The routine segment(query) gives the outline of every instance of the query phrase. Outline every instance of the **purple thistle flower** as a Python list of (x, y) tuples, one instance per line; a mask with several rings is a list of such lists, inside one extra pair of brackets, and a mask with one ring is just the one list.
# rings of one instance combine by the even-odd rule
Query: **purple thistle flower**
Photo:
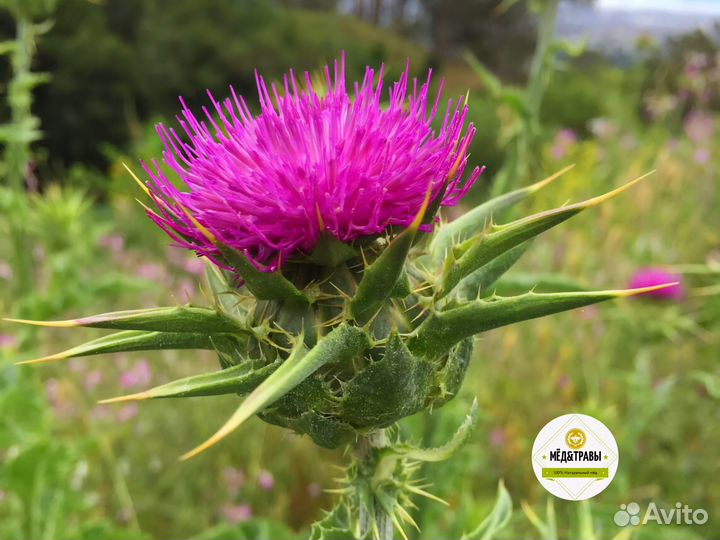
[(160, 124), (156, 129), (165, 147), (162, 161), (181, 178), (189, 190), (180, 192), (165, 176), (156, 161), (142, 165), (151, 178), (150, 191), (160, 213), (149, 215), (177, 243), (211, 259), (218, 259), (217, 249), (196, 226), (188, 213), (225, 245), (247, 254), (257, 264), (267, 264), (270, 271), (290, 257), (311, 253), (324, 230), (344, 243), (383, 232), (388, 226), (408, 226), (422, 206), (427, 191), (444, 206), (453, 206), (467, 191), (482, 172), (476, 167), (466, 182), (460, 181), (467, 163), (467, 149), (476, 130), (471, 123), (463, 133), (468, 108), (461, 102), (449, 101), (442, 125), (436, 132), (431, 125), (440, 104), (440, 94), (430, 100), (430, 74), (424, 84), (409, 78), (409, 65), (389, 91), (387, 107), (383, 108), (383, 66), (377, 73), (367, 66), (363, 81), (354, 84), (353, 96), (347, 93), (345, 78), (345, 57), (334, 63), (334, 73), (326, 66), (324, 91), (314, 88), (309, 73), (299, 82), (291, 70), (284, 78), (281, 90), (256, 73), (261, 112), (254, 118), (244, 99), (231, 90), (232, 97), (219, 102), (208, 93), (216, 114), (203, 107), (205, 119), (196, 118), (181, 98), (182, 112), (177, 120), (185, 135)]
[(650, 287), (678, 281), (678, 284), (661, 289), (642, 293), (643, 295), (661, 300), (681, 301), (685, 295), (685, 288), (682, 283), (682, 278), (680, 275), (671, 273), (659, 268), (644, 268), (635, 272), (630, 281), (629, 288), (637, 288)]

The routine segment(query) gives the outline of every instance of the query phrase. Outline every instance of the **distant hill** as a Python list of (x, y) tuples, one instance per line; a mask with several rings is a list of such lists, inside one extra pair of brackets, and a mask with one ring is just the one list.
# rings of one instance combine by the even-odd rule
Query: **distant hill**
[(660, 42), (671, 36), (700, 28), (711, 31), (715, 23), (720, 22), (720, 15), (713, 13), (692, 12), (686, 13), (656, 9), (638, 10), (629, 10), (610, 8), (599, 8), (591, 6), (566, 3), (561, 3), (558, 15), (557, 34), (561, 37), (575, 42), (587, 36), (589, 48), (603, 50), (607, 52), (619, 52), (631, 49), (640, 36), (648, 35)]

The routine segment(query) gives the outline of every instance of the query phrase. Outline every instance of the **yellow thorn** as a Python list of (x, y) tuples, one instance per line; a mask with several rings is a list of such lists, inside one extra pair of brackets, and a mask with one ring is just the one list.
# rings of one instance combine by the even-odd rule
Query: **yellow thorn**
[(423, 203), (411, 225), (407, 228), (411, 230), (417, 231), (421, 225), (424, 218), (427, 210), (429, 206), (432, 193), (432, 184), (430, 184), (427, 189)]
[(27, 360), (16, 362), (15, 365), (26, 365), (44, 363), (58, 360), (62, 360), (70, 358), (63, 353), (56, 353), (56, 354), (34, 359)]
[(50, 327), (68, 328), (80, 326), (76, 320), (47, 321), (40, 321), (20, 319), (6, 318), (2, 318), (3, 321), (37, 326)]
[(213, 435), (203, 443), (195, 448), (187, 452), (180, 457), (180, 461), (184, 461), (201, 453), (217, 443), (228, 435), (233, 431), (248, 418), (247, 410), (250, 410), (246, 407), (241, 406), (221, 428)]
[(403, 539), (406, 540), (410, 540), (401, 525), (397, 517), (397, 515), (393, 512), (390, 516), (393, 523), (400, 533)]
[(129, 167), (126, 163), (122, 162), (123, 167), (124, 167), (135, 181), (141, 188), (145, 193), (146, 195), (150, 196), (150, 192), (148, 187), (146, 186)]
[(655, 170), (651, 171), (638, 177), (633, 180), (607, 193), (587, 200), (577, 204), (586, 208), (596, 206), (620, 194), (655, 172)]
[(324, 221), (322, 217), (320, 209), (317, 203), (315, 205), (316, 214), (318, 221), (320, 231), (324, 231), (325, 230), (325, 226)]
[(404, 488), (418, 495), (440, 503), (446, 506), (450, 506), (449, 502), (422, 489), (421, 488), (408, 485)]
[(470, 139), (466, 138), (462, 147), (459, 151), (456, 160), (447, 176), (447, 182), (451, 181), (454, 177), (458, 170), (462, 161), (465, 157), (468, 148), (470, 143)]
[(403, 520), (413, 526), (418, 532), (420, 531), (419, 527), (415, 521), (411, 516), (401, 505), (396, 503), (396, 510), (397, 512)]
[(213, 244), (217, 244), (218, 242), (215, 236), (204, 226), (196, 220), (196, 219), (183, 205), (178, 202), (176, 202), (181, 209), (187, 216), (199, 231)]
[(108, 404), (129, 401), (143, 400), (151, 398), (150, 392), (142, 392), (121, 396), (105, 399), (98, 401), (99, 404)]
[(153, 210), (141, 201), (139, 199), (135, 198), (136, 202), (137, 202), (142, 206), (145, 211), (156, 216), (156, 217), (160, 218), (160, 216)]
[(674, 286), (679, 285), (679, 281), (646, 287), (614, 291), (608, 291), (618, 297), (628, 297), (636, 295), (654, 291), (663, 289)]
[(556, 179), (570, 170), (575, 167), (575, 164), (571, 164), (550, 176), (533, 184), (527, 188), (530, 193), (534, 193), (547, 185)]

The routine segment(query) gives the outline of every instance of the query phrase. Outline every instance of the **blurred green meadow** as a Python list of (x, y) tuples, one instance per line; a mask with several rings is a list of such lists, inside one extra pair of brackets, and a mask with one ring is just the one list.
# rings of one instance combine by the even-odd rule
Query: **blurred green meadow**
[[(134, 200), (144, 196), (124, 168), (161, 155), (153, 124), (174, 119), (180, 95), (199, 108), (208, 89), (222, 96), (230, 83), (253, 102), (254, 68), (275, 79), (290, 68), (314, 72), (345, 50), (352, 79), (366, 66), (385, 62), (391, 76), (402, 71), (407, 57), (420, 78), (433, 66), (436, 83), (444, 77), (446, 98), (468, 98), (471, 118), (479, 130), (471, 149), (471, 162), (488, 168), (462, 208), (450, 209), (448, 220), (492, 194), (529, 184), (574, 163), (574, 168), (523, 204), (522, 212), (538, 211), (602, 193), (654, 169), (654, 174), (622, 195), (543, 235), (510, 275), (500, 295), (525, 291), (539, 279), (544, 286), (624, 288), (640, 267), (664, 267), (680, 275), (688, 293), (677, 303), (643, 298), (621, 300), (489, 332), (481, 340), (461, 394), (441, 409), (404, 420), (399, 429), (424, 444), (442, 444), (454, 432), (476, 395), (481, 416), (473, 437), (458, 455), (424, 471), (432, 493), (448, 501), (449, 507), (422, 499), (412, 513), (423, 533), (408, 532), (415, 538), (456, 538), (477, 528), (493, 507), (501, 478), (513, 501), (512, 513), (495, 538), (707, 538), (720, 538), (720, 200), (720, 115), (720, 30), (692, 31), (663, 42), (642, 36), (621, 60), (554, 36), (555, 2), (421, 2), (425, 14), (413, 19), (405, 2), (269, 2), (166, 0), (3, 0), (0, 4), (2, 106), (0, 112), (0, 316), (25, 319), (63, 319), (107, 311), (181, 303), (207, 303), (203, 261), (171, 245)], [(212, 450), (182, 464), (177, 457), (212, 433), (237, 407), (237, 399), (222, 397), (101, 405), (97, 401), (214, 368), (213, 353), (181, 352), (122, 354), (75, 359), (39, 367), (15, 366), (14, 362), (63, 350), (102, 331), (33, 328), (0, 321), (0, 538), (67, 539), (229, 539), (307, 538), (310, 524), (334, 503), (335, 478), (346, 457), (255, 418)], [(534, 478), (529, 456), (536, 433), (552, 418), (571, 412), (593, 415), (613, 430), (621, 453), (618, 474), (607, 490), (583, 504), (552, 498)], [(672, 508), (677, 501), (709, 512), (705, 525), (648, 525), (621, 529), (612, 520), (620, 505), (634, 501)]]

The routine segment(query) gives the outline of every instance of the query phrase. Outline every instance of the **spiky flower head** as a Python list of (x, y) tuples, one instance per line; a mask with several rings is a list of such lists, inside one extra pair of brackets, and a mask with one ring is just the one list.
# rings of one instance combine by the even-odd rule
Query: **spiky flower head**
[[(324, 83), (314, 84), (307, 72), (299, 81), (291, 70), (279, 88), (256, 73), (260, 112), (254, 116), (244, 99), (231, 89), (231, 97), (218, 102), (210, 95), (212, 109), (203, 108), (204, 118), (197, 118), (184, 103), (178, 120), (182, 133), (161, 124), (156, 128), (164, 145), (162, 161), (182, 179), (188, 191), (179, 190), (165, 177), (157, 161), (144, 167), (152, 179), (151, 193), (161, 212), (150, 216), (181, 245), (218, 261), (219, 253), (197, 222), (227, 247), (243, 252), (257, 265), (262, 262), (271, 271), (284, 261), (312, 253), (324, 231), (343, 243), (383, 233), (390, 226), (407, 227), (418, 213), (429, 191), (431, 204), (452, 206), (463, 196), (480, 174), (478, 167), (462, 182), (467, 150), (476, 129), (471, 125), (464, 129), (468, 109), (461, 99), (447, 102), (443, 120), (437, 128), (432, 124), (441, 105), (442, 82), (436, 96), (431, 94), (431, 72), (423, 83), (409, 77), (409, 64), (398, 80), (386, 90), (382, 66), (378, 72), (367, 66), (363, 80), (347, 92), (344, 58), (324, 68)], [(422, 230), (431, 230), (430, 224), (423, 224)]]

